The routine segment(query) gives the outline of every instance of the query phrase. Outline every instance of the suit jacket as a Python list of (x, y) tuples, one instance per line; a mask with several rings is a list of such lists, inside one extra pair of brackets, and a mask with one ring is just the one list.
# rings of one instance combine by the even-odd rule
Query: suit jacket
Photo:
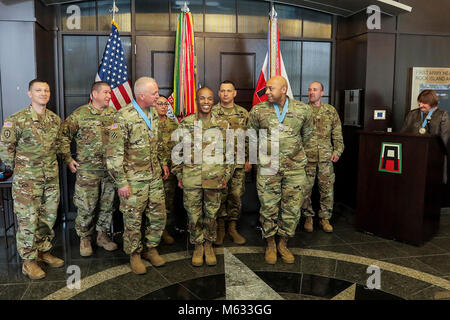
[[(433, 113), (430, 120), (428, 121), (427, 130), (428, 133), (440, 136), (445, 146), (448, 156), (450, 149), (449, 142), (450, 132), (450, 126), (449, 117), (447, 111), (440, 109), (436, 109)], [(412, 133), (418, 134), (419, 130), (422, 126), (422, 122), (420, 108), (413, 110), (409, 112), (402, 127), (401, 132)], [(447, 163), (448, 157), (447, 155), (444, 165), (444, 183), (448, 182), (447, 181)]]

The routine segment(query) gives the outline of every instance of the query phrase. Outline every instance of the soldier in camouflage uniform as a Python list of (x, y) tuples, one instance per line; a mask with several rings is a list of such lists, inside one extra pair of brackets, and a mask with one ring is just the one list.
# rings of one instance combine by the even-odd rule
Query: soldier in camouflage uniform
[[(224, 157), (226, 148), (224, 144), (226, 135), (225, 130), (229, 127), (228, 122), (217, 118), (210, 113), (214, 101), (214, 93), (206, 86), (197, 91), (197, 104), (198, 112), (184, 118), (180, 124), (179, 133), (184, 137), (191, 137), (193, 144), (193, 148), (189, 147), (185, 152), (191, 152), (190, 160), (184, 159), (190, 156), (183, 153), (183, 162), (176, 162), (172, 171), (177, 177), (179, 187), (183, 188), (184, 206), (188, 214), (189, 222), (190, 242), (195, 245), (192, 261), (192, 265), (197, 266), (203, 265), (203, 255), (208, 265), (215, 265), (217, 262), (212, 243), (216, 240), (217, 228), (216, 218), (221, 204), (222, 189), (226, 188), (233, 165), (226, 165)], [(214, 150), (214, 156), (221, 158), (223, 163), (215, 161), (206, 161), (204, 153), (199, 160), (199, 151), (205, 152)], [(201, 137), (193, 136), (197, 132)], [(207, 135), (212, 139), (207, 139)]]
[[(169, 104), (167, 98), (160, 96), (156, 104), (156, 108), (159, 118), (159, 138), (162, 142), (165, 148), (166, 158), (168, 160), (167, 164), (170, 170), (172, 169), (171, 154), (172, 149), (175, 145), (175, 142), (171, 138), (173, 131), (178, 128), (178, 122), (166, 116)], [(176, 191), (177, 181), (175, 176), (171, 172), (168, 178), (163, 181), (164, 185), (167, 220), (166, 227), (163, 232), (162, 237), (163, 241), (167, 244), (174, 244), (174, 239), (167, 230), (167, 225), (169, 225), (169, 219), (174, 213), (175, 189)]]
[[(249, 127), (257, 130), (266, 129), (270, 146), (271, 159), (265, 159), (260, 152), (257, 180), (257, 190), (261, 205), (260, 214), (260, 221), (262, 225), (263, 237), (267, 239), (268, 245), (265, 254), (265, 261), (270, 264), (275, 264), (277, 260), (277, 249), (285, 263), (294, 263), (294, 257), (287, 247), (288, 237), (293, 237), (300, 217), (300, 209), (304, 199), (304, 193), (307, 187), (307, 181), (304, 167), (307, 161), (303, 146), (310, 138), (312, 134), (312, 113), (309, 107), (303, 103), (287, 97), (287, 82), (282, 76), (275, 76), (266, 83), (266, 93), (268, 101), (262, 102), (254, 106), (249, 115)], [(277, 234), (281, 237), (276, 247), (275, 238)], [(259, 132), (259, 144), (264, 143)], [(278, 153), (272, 143), (273, 139), (276, 147), (278, 141)], [(280, 136), (277, 140), (277, 128)]]
[[(235, 163), (234, 170), (231, 174), (231, 178), (227, 188), (222, 190), (222, 200), (221, 207), (218, 214), (217, 225), (218, 223), (216, 245), (222, 245), (225, 234), (225, 221), (228, 221), (228, 233), (235, 244), (245, 244), (246, 240), (243, 236), (238, 233), (237, 228), (237, 223), (241, 214), (241, 198), (245, 191), (245, 172), (251, 171), (251, 164), (247, 161), (244, 169), (244, 164), (237, 163), (237, 151), (238, 147), (237, 143), (238, 139), (236, 137), (235, 142), (235, 153), (234, 157)], [(230, 128), (234, 130), (240, 129), (244, 132), (247, 128), (248, 122), (248, 111), (242, 107), (234, 103), (234, 99), (237, 93), (234, 85), (231, 81), (225, 80), (220, 85), (218, 94), (220, 102), (214, 105), (211, 112), (218, 118), (226, 120), (230, 124)], [(248, 151), (248, 142), (244, 146)]]
[[(100, 81), (94, 83), (91, 90), (92, 102), (77, 109), (65, 120), (61, 128), (61, 150), (65, 162), (68, 166), (72, 173), (76, 173), (75, 191), (73, 201), (78, 210), (75, 226), (76, 231), (80, 239), (80, 256), (92, 256), (91, 236), (94, 232), (94, 225), (97, 232), (97, 245), (109, 251), (117, 250), (117, 244), (111, 241), (107, 234), (111, 226), (115, 193), (114, 184), (106, 169), (106, 159), (105, 159), (108, 129), (112, 124), (116, 109), (109, 105), (111, 97), (111, 89), (108, 83)], [(71, 157), (70, 142), (75, 138), (77, 149), (77, 161)], [(99, 208), (96, 213), (97, 204)]]
[[(125, 253), (129, 255), (131, 268), (136, 274), (146, 274), (146, 268), (141, 259), (141, 253), (144, 249), (143, 258), (150, 261), (155, 267), (163, 266), (165, 262), (156, 249), (160, 241), (162, 233), (166, 223), (166, 215), (162, 171), (166, 179), (169, 173), (162, 145), (158, 139), (159, 121), (157, 113), (151, 106), (155, 105), (158, 98), (158, 86), (154, 78), (142, 77), (135, 82), (134, 91), (136, 100), (119, 110), (116, 114), (115, 121), (111, 126), (109, 132), (109, 142), (107, 148), (107, 167), (117, 186), (120, 199), (120, 209), (123, 214), (124, 224), (124, 231), (123, 240)], [(140, 233), (143, 228), (144, 234)]]
[(305, 150), (308, 160), (305, 170), (307, 175), (309, 185), (308, 189), (309, 191), (301, 210), (306, 217), (304, 227), (307, 232), (313, 232), (313, 219), (314, 213), (311, 202), (311, 194), (317, 176), (320, 195), (320, 210), (318, 215), (320, 219), (320, 224), (325, 232), (330, 232), (334, 231), (329, 221), (332, 215), (333, 205), (333, 189), (335, 178), (333, 163), (338, 161), (344, 149), (342, 133), (341, 122), (338, 114), (333, 106), (321, 102), (321, 97), (324, 95), (323, 86), (320, 82), (312, 82), (308, 88), (309, 104), (313, 113), (314, 129), (312, 137), (305, 145)]
[(57, 155), (59, 148), (58, 134), (60, 127), (60, 118), (46, 107), (50, 97), (50, 88), (46, 81), (35, 79), (30, 82), (28, 93), (32, 104), (27, 108), (14, 114), (6, 119), (3, 126), (0, 139), (0, 156), (4, 163), (14, 171), (12, 194), (14, 202), (14, 211), (17, 217), (18, 229), (16, 237), (17, 249), (23, 261), (22, 272), (32, 279), (42, 279), (46, 274), (35, 261), (42, 261), (52, 267), (60, 267), (64, 266), (64, 261), (51, 255), (52, 241), (55, 235), (53, 229), (57, 216), (57, 211), (60, 199), (59, 178)]

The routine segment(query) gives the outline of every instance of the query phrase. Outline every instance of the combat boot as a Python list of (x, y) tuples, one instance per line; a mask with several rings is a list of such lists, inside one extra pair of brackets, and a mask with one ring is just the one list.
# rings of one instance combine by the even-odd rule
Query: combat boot
[(313, 218), (311, 216), (307, 216), (304, 224), (304, 229), (308, 232), (313, 232)]
[(33, 280), (43, 279), (46, 275), (46, 274), (39, 266), (36, 262), (35, 260), (25, 260), (23, 261), (22, 272), (23, 274)]
[(166, 229), (165, 228), (162, 234), (162, 238), (165, 244), (169, 244), (169, 245), (174, 243), (175, 242), (174, 238), (170, 235)]
[(269, 264), (275, 264), (277, 261), (277, 252), (275, 240), (275, 236), (273, 236), (268, 238), (267, 239), (267, 247), (265, 253), (265, 261)]
[(329, 233), (333, 232), (333, 228), (330, 224), (328, 219), (321, 219), (320, 222), (320, 224), (325, 232)]
[(64, 266), (64, 260), (63, 260), (52, 255), (48, 252), (38, 252), (38, 261), (41, 261), (52, 267), (58, 268)]
[(84, 257), (91, 256), (93, 252), (92, 249), (90, 238), (89, 235), (88, 237), (84, 237), (80, 239), (80, 255)]
[(109, 251), (113, 251), (117, 249), (118, 248), (117, 244), (112, 241), (111, 240), (108, 236), (106, 232), (98, 232), (97, 237), (97, 246), (102, 247), (106, 250)]
[(150, 248), (144, 253), (143, 258), (151, 262), (152, 265), (156, 267), (160, 267), (165, 265), (167, 263), (166, 262), (159, 254), (156, 248)]
[(218, 218), (217, 220), (218, 224), (217, 231), (217, 236), (216, 238), (215, 245), (223, 245), (223, 243), (225, 235), (225, 220), (222, 218)]
[(286, 263), (290, 264), (294, 263), (294, 257), (287, 247), (287, 243), (289, 239), (288, 237), (280, 237), (280, 239), (277, 248), (279, 253), (280, 253), (282, 260)]
[(132, 270), (134, 273), (139, 275), (147, 273), (146, 272), (146, 268), (141, 258), (141, 257), (140, 253), (135, 253), (130, 256), (130, 266)]
[(212, 246), (212, 242), (211, 242), (207, 240), (206, 239), (204, 247), (204, 251), (206, 263), (209, 266), (213, 266), (217, 264), (217, 261), (214, 250)]
[(203, 244), (196, 244), (195, 247), (192, 258), (192, 265), (198, 267), (203, 265), (203, 261), (204, 249)]
[(239, 234), (236, 228), (237, 222), (237, 221), (232, 220), (234, 221), (230, 221), (228, 228), (228, 233), (232, 238), (234, 243), (242, 245), (243, 244), (245, 244), (246, 240), (246, 239)]

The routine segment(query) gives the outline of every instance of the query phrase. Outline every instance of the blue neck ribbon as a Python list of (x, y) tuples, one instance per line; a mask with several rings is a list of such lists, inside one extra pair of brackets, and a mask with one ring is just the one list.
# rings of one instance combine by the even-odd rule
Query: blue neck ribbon
[(426, 126), (429, 119), (431, 120), (431, 117), (433, 113), (436, 109), (433, 109), (429, 111), (424, 121), (423, 119), (423, 115), (424, 115), (422, 111), (421, 112), (421, 120), (423, 120), (422, 127), (424, 128)]
[(152, 114), (151, 110), (149, 110), (150, 118), (149, 120), (148, 118), (143, 111), (136, 101), (135, 102), (134, 98), (132, 102), (134, 107), (138, 112), (145, 122), (148, 128), (152, 131)]
[(276, 112), (279, 123), (282, 123), (285, 117), (288, 110), (288, 108), (289, 100), (287, 96), (286, 99), (283, 109), (282, 113), (280, 115), (279, 106), (277, 104), (273, 104)]

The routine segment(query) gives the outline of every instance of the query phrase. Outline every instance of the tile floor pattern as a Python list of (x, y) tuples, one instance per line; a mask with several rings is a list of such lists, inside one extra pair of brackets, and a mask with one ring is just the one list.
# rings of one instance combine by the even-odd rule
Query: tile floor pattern
[[(53, 254), (66, 260), (66, 267), (58, 269), (47, 269), (47, 278), (33, 282), (21, 274), (21, 260), (17, 255), (13, 237), (8, 238), (10, 247), (6, 248), (4, 238), (0, 238), (0, 299), (26, 300), (33, 299), (139, 299), (143, 300), (168, 299), (272, 299), (276, 298), (294, 300), (353, 299), (418, 299), (437, 300), (450, 299), (450, 215), (442, 215), (439, 233), (422, 247), (418, 247), (354, 231), (354, 216), (336, 213), (331, 220), (336, 232), (327, 234), (317, 228), (313, 233), (306, 233), (302, 228), (303, 218), (300, 223), (295, 236), (289, 243), (296, 256), (295, 264), (288, 265), (279, 260), (276, 265), (265, 264), (263, 255), (265, 243), (261, 237), (256, 213), (244, 213), (239, 228), (248, 241), (244, 246), (234, 245), (227, 237), (223, 248), (217, 248), (218, 265), (211, 267), (205, 266), (197, 268), (191, 266), (190, 258), (194, 246), (188, 244), (186, 233), (169, 228), (177, 242), (172, 245), (160, 244), (160, 253), (164, 254), (168, 263), (163, 268), (155, 268), (148, 264), (147, 275), (137, 276), (130, 271), (128, 257), (120, 250), (109, 252), (96, 248), (92, 257), (84, 258), (79, 255), (79, 241), (73, 228), (73, 222), (57, 225)], [(370, 290), (366, 288), (368, 276), (367, 269), (369, 264), (381, 265), (381, 286), (379, 290)], [(81, 290), (69, 290), (66, 285), (69, 276), (66, 269), (70, 265), (78, 266), (81, 273)], [(114, 237), (121, 244), (121, 233)], [(244, 289), (253, 284), (252, 290)]]

